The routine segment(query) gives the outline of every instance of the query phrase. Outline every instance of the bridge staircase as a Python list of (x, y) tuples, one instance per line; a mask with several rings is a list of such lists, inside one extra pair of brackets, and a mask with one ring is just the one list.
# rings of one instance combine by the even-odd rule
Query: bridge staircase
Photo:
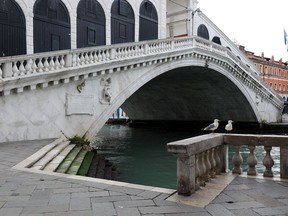
[(65, 141), (58, 139), (46, 146), (36, 153), (37, 156), (34, 155), (34, 161), (27, 165), (27, 169), (28, 168), (36, 170), (41, 170), (49, 172), (56, 172), (66, 174), (78, 175), (85, 176), (109, 179), (110, 180), (116, 179), (116, 174), (112, 170), (112, 163), (106, 160), (103, 156), (99, 155), (95, 152), (89, 151), (81, 146), (74, 144), (69, 141)]

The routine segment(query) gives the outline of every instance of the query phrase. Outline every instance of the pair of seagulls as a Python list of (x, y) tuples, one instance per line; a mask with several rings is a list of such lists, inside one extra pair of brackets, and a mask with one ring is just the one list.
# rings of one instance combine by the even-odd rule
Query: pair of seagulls
[[(203, 130), (208, 130), (212, 131), (213, 134), (214, 132), (218, 127), (219, 125), (219, 121), (221, 120), (215, 119), (213, 123), (202, 129)], [(227, 125), (225, 127), (225, 131), (226, 129), (227, 133), (231, 132), (233, 128), (232, 123), (234, 122), (231, 120), (229, 120)]]

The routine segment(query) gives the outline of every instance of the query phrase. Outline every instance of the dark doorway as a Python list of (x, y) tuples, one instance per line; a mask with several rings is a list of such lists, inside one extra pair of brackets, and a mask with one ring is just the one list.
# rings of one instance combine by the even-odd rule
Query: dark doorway
[(111, 10), (111, 43), (113, 44), (129, 42), (133, 42), (134, 40), (134, 24), (135, 26), (134, 14), (133, 10), (129, 3), (125, 0), (114, 0)]
[(78, 5), (77, 12), (77, 46), (78, 48), (85, 47), (101, 45), (106, 45), (105, 26), (106, 21), (104, 11), (100, 4), (99, 4), (97, 0), (81, 0)]
[(13, 0), (0, 0), (0, 57), (7, 56), (11, 56), (15, 55), (26, 54), (26, 24), (25, 17), (21, 9), (17, 3)]
[(158, 37), (158, 17), (157, 12), (154, 6), (150, 1), (146, 0), (144, 1), (143, 1), (140, 7), (140, 24), (139, 37), (139, 41), (157, 39)]
[(60, 50), (66, 49), (70, 49), (71, 45), (70, 32), (70, 20), (69, 15), (67, 9), (61, 0), (37, 0), (34, 6), (34, 53), (42, 52)]

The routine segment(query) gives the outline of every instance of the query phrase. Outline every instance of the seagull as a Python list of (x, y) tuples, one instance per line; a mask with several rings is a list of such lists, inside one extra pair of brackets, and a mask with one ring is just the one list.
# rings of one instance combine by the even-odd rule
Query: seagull
[(221, 120), (215, 119), (213, 123), (212, 123), (206, 127), (201, 130), (205, 130), (203, 131), (208, 130), (212, 131), (213, 134), (214, 132), (218, 127), (219, 125), (219, 121)]
[(231, 133), (232, 129), (233, 129), (232, 125), (233, 121), (231, 120), (229, 120), (227, 125), (225, 127), (225, 131), (226, 129), (227, 133)]

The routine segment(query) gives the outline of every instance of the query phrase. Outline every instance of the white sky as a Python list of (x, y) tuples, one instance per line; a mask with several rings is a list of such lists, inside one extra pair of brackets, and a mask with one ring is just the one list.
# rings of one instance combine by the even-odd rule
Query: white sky
[(275, 60), (283, 59), (283, 61), (288, 61), (288, 56), (287, 47), (284, 43), (284, 27), (288, 34), (288, 0), (276, 0), (272, 1), (268, 0), (198, 0), (199, 2), (198, 6), (205, 14), (211, 20), (233, 41), (237, 41), (241, 45), (245, 46), (245, 49), (255, 53), (255, 55), (260, 55), (263, 51), (266, 58), (274, 55)]

